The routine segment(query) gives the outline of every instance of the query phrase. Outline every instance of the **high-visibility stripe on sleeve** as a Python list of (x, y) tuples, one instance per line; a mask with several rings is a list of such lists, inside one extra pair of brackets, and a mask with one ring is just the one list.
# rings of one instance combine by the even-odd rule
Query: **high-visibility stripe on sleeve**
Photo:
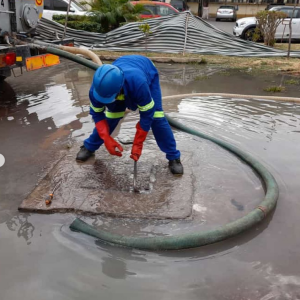
[(153, 117), (156, 118), (163, 118), (164, 116), (164, 112), (162, 111), (157, 111), (155, 112)]
[(125, 99), (125, 95), (123, 94), (121, 94), (117, 96), (116, 99), (116, 100), (120, 101), (124, 101)]
[(90, 103), (90, 107), (96, 112), (99, 113), (104, 111), (105, 109), (105, 107), (104, 106), (100, 108), (98, 108), (94, 107), (92, 103)]
[(106, 111), (106, 113), (105, 113), (107, 118), (114, 119), (120, 118), (124, 117), (125, 113), (126, 112), (110, 112)]
[(155, 104), (152, 98), (151, 102), (144, 106), (140, 106), (138, 105), (139, 110), (142, 112), (148, 111), (149, 110), (153, 108)]

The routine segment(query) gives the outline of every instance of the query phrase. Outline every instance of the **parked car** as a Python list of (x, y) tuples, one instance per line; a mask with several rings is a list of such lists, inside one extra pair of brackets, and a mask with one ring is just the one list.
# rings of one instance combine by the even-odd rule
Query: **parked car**
[[(248, 17), (246, 18), (242, 18), (237, 20), (236, 24), (233, 29), (233, 34), (236, 36), (246, 40), (252, 40), (255, 29), (257, 25), (257, 21), (255, 17)], [(282, 39), (286, 41), (289, 37), (289, 26), (288, 26), (293, 10), (293, 6), (275, 6), (269, 9), (271, 11), (278, 11), (286, 13), (288, 17), (282, 20), (276, 31), (275, 35), (275, 39), (280, 40)], [(300, 39), (300, 8), (296, 7), (292, 22), (292, 39)]]
[[(44, 0), (44, 6), (43, 17), (50, 20), (53, 20), (53, 16), (54, 14), (58, 15), (62, 14), (66, 14), (67, 12), (69, 0)], [(88, 13), (81, 5), (73, 0), (71, 2), (71, 4), (69, 14), (80, 15), (84, 15)]]
[(282, 6), (286, 4), (284, 3), (279, 4), (275, 3), (269, 3), (265, 9), (266, 10), (270, 10), (272, 7), (277, 6)]
[(220, 21), (222, 19), (230, 19), (235, 22), (237, 18), (236, 7), (234, 6), (224, 5), (226, 6), (220, 6), (217, 11), (216, 17), (216, 21)]
[(171, 0), (170, 5), (171, 5), (176, 9), (181, 12), (184, 11), (189, 10), (189, 6), (188, 6), (186, 1), (184, 0)]
[(172, 14), (177, 14), (180, 12), (175, 8), (167, 3), (155, 1), (132, 1), (130, 2), (134, 5), (139, 4), (143, 4), (144, 8), (145, 6), (145, 10), (140, 16), (140, 17), (145, 19), (150, 18), (155, 18)]

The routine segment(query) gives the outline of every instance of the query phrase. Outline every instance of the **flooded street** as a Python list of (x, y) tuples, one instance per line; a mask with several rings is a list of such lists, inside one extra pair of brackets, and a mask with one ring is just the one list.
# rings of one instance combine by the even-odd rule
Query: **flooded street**
[[(61, 153), (88, 137), (94, 126), (90, 116), (88, 93), (94, 71), (67, 61), (58, 66), (30, 73), (18, 78), (10, 78), (0, 85), (0, 153), (4, 155), (6, 162), (0, 169), (0, 300), (28, 299), (32, 300), (69, 299), (149, 299), (262, 300), (300, 299), (300, 216), (299, 186), (300, 142), (300, 105), (291, 103), (237, 98), (207, 97), (191, 97), (178, 101), (165, 101), (164, 108), (171, 116), (188, 126), (231, 143), (255, 157), (269, 169), (279, 184), (280, 194), (277, 206), (274, 212), (258, 226), (239, 236), (217, 244), (189, 250), (161, 252), (150, 252), (112, 246), (80, 233), (70, 231), (69, 226), (76, 216), (76, 213), (50, 214), (18, 213), (18, 207), (54, 165)], [(193, 159), (192, 163), (186, 163), (187, 171), (194, 168), (192, 179), (194, 200), (190, 203), (191, 216), (186, 219), (173, 220), (117, 219), (106, 217), (82, 217), (94, 225), (112, 231), (143, 236), (175, 234), (210, 228), (234, 220), (252, 210), (263, 199), (263, 189), (260, 181), (249, 167), (224, 150), (210, 142), (174, 130), (179, 149), (187, 159)], [(258, 95), (271, 95), (263, 90), (268, 86), (283, 84), (292, 77), (266, 73), (254, 74), (249, 70), (226, 70), (222, 67), (214, 66), (156, 64), (160, 73), (163, 96), (192, 93), (228, 93)], [(138, 117), (137, 113), (130, 113), (120, 128), (120, 141), (133, 136)], [(274, 95), (279, 96), (300, 97), (300, 83), (286, 86), (285, 92)], [(150, 134), (149, 148), (155, 142)]]

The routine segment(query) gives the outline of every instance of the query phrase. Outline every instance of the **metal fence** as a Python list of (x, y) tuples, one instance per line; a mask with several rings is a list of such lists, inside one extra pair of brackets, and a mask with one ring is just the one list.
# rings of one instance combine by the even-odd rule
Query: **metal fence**
[[(239, 4), (267, 4), (276, 5), (295, 4), (299, 5), (299, 2), (300, 0), (284, 0), (280, 1), (268, 0), (208, 0), (208, 3), (213, 3), (228, 4), (232, 3)], [(188, 1), (190, 2), (194, 2), (198, 3), (198, 1), (196, 0), (194, 1)]]
[[(282, 57), (288, 54), (284, 51), (278, 50), (259, 44), (243, 40), (220, 30), (196, 16), (187, 11), (174, 15), (152, 19), (146, 21), (150, 26), (152, 33), (147, 39), (138, 26), (144, 22), (136, 22), (127, 24), (106, 34), (94, 33), (67, 28), (66, 37), (74, 38), (77, 45), (100, 50), (123, 51), (142, 51), (172, 53), (193, 53), (211, 55), (211, 54), (233, 56), (262, 57)], [(52, 21), (42, 19), (37, 30), (43, 40), (51, 40), (63, 37), (64, 26)], [(291, 56), (296, 57), (300, 57), (300, 52), (292, 52)]]

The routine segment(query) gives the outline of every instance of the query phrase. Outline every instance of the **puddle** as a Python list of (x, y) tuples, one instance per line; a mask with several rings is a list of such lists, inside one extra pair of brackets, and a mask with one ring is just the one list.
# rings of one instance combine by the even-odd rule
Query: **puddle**
[[(94, 299), (100, 296), (104, 299), (172, 299), (176, 298), (191, 299), (270, 299), (275, 300), (299, 298), (299, 250), (300, 240), (298, 232), (300, 203), (299, 199), (300, 106), (295, 104), (258, 100), (222, 98), (218, 97), (190, 98), (179, 101), (168, 100), (164, 104), (165, 110), (180, 121), (198, 130), (225, 140), (248, 152), (262, 162), (274, 175), (280, 186), (280, 198), (274, 214), (257, 227), (242, 235), (224, 242), (199, 249), (158, 253), (152, 253), (110, 246), (85, 235), (68, 231), (68, 226), (74, 218), (74, 214), (61, 214), (45, 215), (16, 213), (21, 202), (36, 189), (36, 183), (47, 175), (63, 152), (87, 137), (93, 127), (89, 112), (88, 92), (93, 72), (87, 69), (69, 62), (56, 67), (34, 72), (20, 78), (12, 79), (0, 85), (0, 153), (5, 156), (6, 162), (0, 170), (0, 268), (3, 275), (0, 282), (1, 295), (5, 300), (28, 299)], [(193, 153), (190, 166), (193, 173), (193, 200), (190, 207), (192, 218), (177, 220), (152, 220), (124, 218), (83, 217), (95, 226), (124, 234), (135, 234), (142, 236), (177, 234), (210, 228), (234, 219), (247, 213), (261, 201), (263, 194), (261, 183), (252, 170), (226, 151), (209, 142), (175, 131), (178, 146), (184, 152)], [(163, 95), (197, 92), (212, 92), (271, 95), (262, 90), (267, 86), (280, 84), (291, 77), (286, 76), (224, 70), (216, 66), (173, 65), (169, 66), (157, 64), (160, 71)], [(116, 134), (123, 137), (124, 144), (130, 140), (131, 130), (138, 119), (138, 114), (130, 114)], [(299, 97), (299, 85), (289, 85), (281, 96)], [(149, 149), (156, 144), (150, 134)]]

